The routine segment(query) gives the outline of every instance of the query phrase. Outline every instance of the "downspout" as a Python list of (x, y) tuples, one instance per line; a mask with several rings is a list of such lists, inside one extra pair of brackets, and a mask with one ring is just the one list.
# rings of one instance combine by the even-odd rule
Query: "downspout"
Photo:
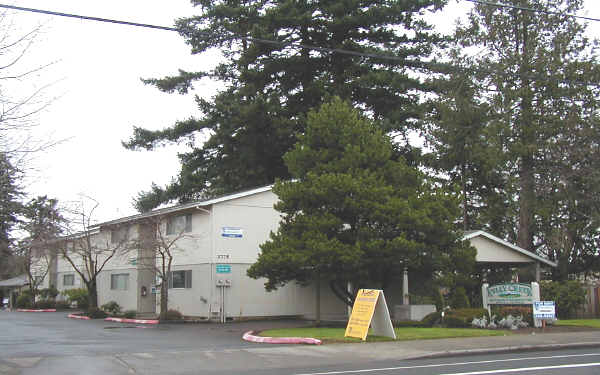
[(208, 308), (208, 314), (207, 318), (210, 322), (212, 316), (213, 296), (213, 291), (215, 283), (214, 270), (215, 246), (214, 220), (214, 205), (211, 205), (211, 209), (209, 210), (196, 206), (196, 210), (197, 209), (205, 213), (209, 214), (210, 220), (210, 257), (209, 262), (210, 274)]

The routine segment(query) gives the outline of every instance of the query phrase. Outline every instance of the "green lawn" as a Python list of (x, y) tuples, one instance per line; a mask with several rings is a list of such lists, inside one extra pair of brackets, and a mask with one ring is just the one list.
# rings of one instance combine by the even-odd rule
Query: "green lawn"
[(585, 327), (600, 328), (600, 319), (574, 319), (572, 320), (559, 320), (554, 323), (555, 325), (562, 326), (578, 326)]
[[(432, 339), (467, 337), (494, 336), (503, 336), (511, 333), (506, 331), (500, 331), (479, 329), (459, 328), (418, 328), (409, 327), (405, 328), (395, 328), (397, 340), (409, 340)], [(290, 329), (281, 329), (265, 330), (260, 333), (261, 336), (278, 337), (307, 337), (316, 338), (328, 342), (360, 342), (360, 339), (352, 338), (344, 338), (345, 328), (292, 328)], [(366, 340), (370, 342), (377, 341), (392, 341), (387, 337), (375, 336), (368, 335)]]

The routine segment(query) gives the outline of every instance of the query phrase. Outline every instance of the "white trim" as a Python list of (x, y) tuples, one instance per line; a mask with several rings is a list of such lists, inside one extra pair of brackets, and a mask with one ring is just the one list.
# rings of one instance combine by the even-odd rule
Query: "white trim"
[(505, 246), (526, 256), (538, 261), (546, 264), (553, 267), (557, 267), (557, 263), (551, 261), (535, 254), (520, 247), (503, 240), (497, 237), (482, 230), (478, 230), (463, 236), (463, 240), (469, 240), (475, 237), (482, 236), (499, 243)]

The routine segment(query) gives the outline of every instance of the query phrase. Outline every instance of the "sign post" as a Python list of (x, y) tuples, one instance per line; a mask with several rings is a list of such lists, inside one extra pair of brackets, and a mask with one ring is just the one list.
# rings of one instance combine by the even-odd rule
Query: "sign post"
[(358, 293), (353, 306), (351, 315), (346, 328), (345, 337), (354, 337), (366, 340), (370, 326), (372, 326), (374, 335), (396, 338), (394, 330), (383, 292), (383, 290), (364, 289), (360, 289)]
[(555, 320), (555, 301), (537, 301), (533, 303), (533, 316), (535, 321), (542, 320), (542, 327), (545, 328), (545, 324), (547, 319)]

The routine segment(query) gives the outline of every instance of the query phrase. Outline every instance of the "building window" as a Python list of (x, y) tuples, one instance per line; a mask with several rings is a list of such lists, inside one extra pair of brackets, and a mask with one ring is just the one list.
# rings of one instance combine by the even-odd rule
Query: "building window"
[(111, 290), (127, 290), (128, 288), (128, 284), (129, 274), (111, 274)]
[(129, 228), (128, 226), (124, 226), (119, 228), (111, 230), (110, 235), (111, 233), (111, 243), (114, 244), (121, 243), (125, 242), (128, 238), (129, 232)]
[(176, 216), (170, 217), (167, 221), (167, 227), (166, 229), (167, 235), (171, 235), (178, 234), (186, 232), (192, 232), (192, 217), (191, 213), (186, 215)]
[(73, 286), (74, 284), (74, 275), (72, 274), (66, 274), (64, 275), (63, 276), (63, 286)]
[(169, 288), (175, 288), (173, 289), (182, 288), (180, 289), (187, 288), (192, 288), (192, 270), (182, 270), (180, 271), (174, 271), (170, 272), (169, 277)]

